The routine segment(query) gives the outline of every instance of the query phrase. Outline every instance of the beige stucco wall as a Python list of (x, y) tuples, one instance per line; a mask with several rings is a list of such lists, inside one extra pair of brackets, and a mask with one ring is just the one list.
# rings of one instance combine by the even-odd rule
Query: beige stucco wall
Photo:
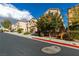
[(34, 31), (33, 32), (37, 31), (37, 27), (34, 25), (36, 25), (36, 21), (32, 20), (31, 20), (27, 22), (22, 21), (18, 21), (15, 25), (12, 25), (12, 29), (15, 29), (15, 27), (17, 31), (18, 28), (22, 28), (23, 30), (23, 32), (30, 32), (32, 27), (34, 28)]
[[(79, 11), (78, 13), (79, 9), (79, 5), (73, 7), (69, 9), (68, 10), (68, 17), (69, 23), (71, 26), (72, 22), (75, 22), (77, 18), (77, 21), (79, 18)], [(75, 16), (75, 14), (78, 16), (78, 17)]]

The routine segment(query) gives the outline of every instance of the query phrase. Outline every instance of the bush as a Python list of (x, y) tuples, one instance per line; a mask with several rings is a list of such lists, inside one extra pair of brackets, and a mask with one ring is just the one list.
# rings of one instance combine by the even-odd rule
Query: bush
[(9, 32), (9, 30), (7, 29), (2, 30), (5, 32)]
[(31, 34), (34, 30), (34, 28), (33, 28), (30, 30)]
[(70, 37), (68, 33), (66, 33), (63, 35), (63, 39), (69, 41), (73, 41), (73, 38)]
[(25, 32), (24, 35), (26, 35), (30, 34), (30, 32)]
[(40, 33), (40, 36), (43, 37), (44, 35), (44, 33)]
[(24, 31), (22, 30), (24, 29), (21, 28), (17, 29), (18, 34), (19, 33), (22, 33)]
[(70, 32), (70, 36), (74, 39), (75, 39), (79, 40), (79, 32)]
[(0, 32), (3, 32), (2, 28), (1, 30), (0, 28)]

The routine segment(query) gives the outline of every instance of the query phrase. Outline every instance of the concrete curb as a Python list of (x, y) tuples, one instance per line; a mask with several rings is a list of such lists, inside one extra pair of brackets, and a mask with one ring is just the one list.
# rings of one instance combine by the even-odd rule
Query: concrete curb
[(34, 37), (36, 38), (40, 38), (45, 40), (49, 40), (53, 41), (60, 42), (68, 44), (76, 45), (79, 46), (79, 42), (71, 41), (62, 40), (54, 38), (42, 37)]
[(79, 46), (71, 44), (67, 44), (65, 43), (59, 42), (48, 40), (43, 39), (39, 38), (37, 38), (33, 37), (34, 40), (36, 40), (48, 43), (55, 44), (67, 47), (77, 49), (79, 50)]
[(4, 33), (6, 33), (18, 36), (26, 38), (28, 38), (32, 39), (33, 38), (29, 35), (25, 35), (16, 33), (6, 32)]

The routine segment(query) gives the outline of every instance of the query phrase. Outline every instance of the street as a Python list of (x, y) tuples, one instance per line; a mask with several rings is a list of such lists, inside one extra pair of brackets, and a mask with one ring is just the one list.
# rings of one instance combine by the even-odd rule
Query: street
[(51, 44), (38, 41), (33, 40), (29, 38), (26, 38), (13, 35), (5, 33), (0, 33), (0, 56), (79, 56), (79, 50), (74, 49), (61, 46), (58, 47), (61, 47), (61, 51), (59, 53), (50, 55), (51, 54), (46, 54), (41, 51), (41, 48), (48, 46), (59, 46), (57, 45)]

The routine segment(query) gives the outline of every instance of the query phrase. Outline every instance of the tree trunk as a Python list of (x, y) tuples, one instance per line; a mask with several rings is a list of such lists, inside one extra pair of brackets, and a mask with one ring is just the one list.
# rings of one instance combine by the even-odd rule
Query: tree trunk
[(49, 31), (49, 38), (51, 38), (51, 31)]

